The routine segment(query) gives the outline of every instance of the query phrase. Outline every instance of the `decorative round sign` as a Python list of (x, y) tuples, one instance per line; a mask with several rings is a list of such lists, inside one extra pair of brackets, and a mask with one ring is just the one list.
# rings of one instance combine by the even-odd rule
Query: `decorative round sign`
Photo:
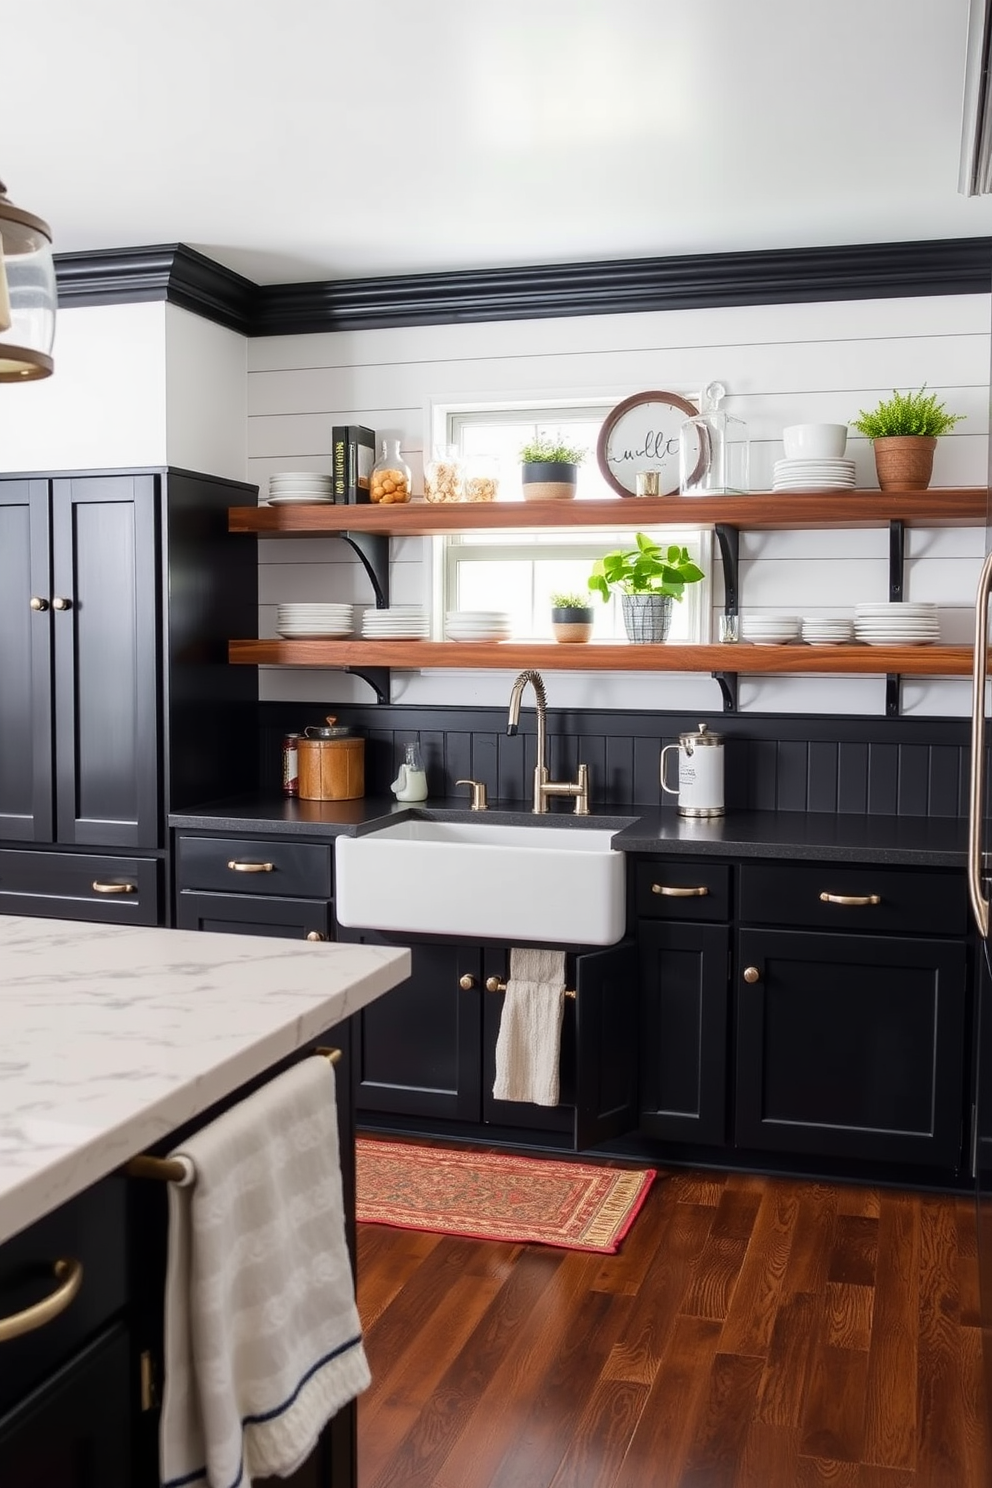
[[(611, 487), (622, 497), (636, 495), (638, 472), (653, 470), (660, 472), (660, 494), (669, 496), (680, 489), (680, 426), (686, 418), (697, 416), (699, 411), (691, 402), (673, 393), (664, 391), (648, 391), (631, 396), (618, 404), (604, 420), (598, 440), (597, 455), (600, 470)], [(701, 449), (694, 464), (704, 459)]]

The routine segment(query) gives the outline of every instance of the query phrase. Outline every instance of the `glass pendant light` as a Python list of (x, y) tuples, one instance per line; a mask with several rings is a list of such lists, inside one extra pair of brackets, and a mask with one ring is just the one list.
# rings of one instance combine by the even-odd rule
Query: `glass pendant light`
[(51, 352), (54, 338), (57, 292), (51, 229), (43, 220), (8, 201), (5, 187), (0, 182), (0, 382), (15, 382), (49, 377), (54, 367)]

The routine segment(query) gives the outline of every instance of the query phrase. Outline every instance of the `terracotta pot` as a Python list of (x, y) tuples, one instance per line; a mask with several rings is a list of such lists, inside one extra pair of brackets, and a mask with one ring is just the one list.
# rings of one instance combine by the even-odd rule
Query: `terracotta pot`
[(937, 440), (931, 436), (908, 435), (873, 439), (876, 470), (881, 489), (924, 490), (929, 486)]
[(594, 611), (592, 607), (562, 607), (554, 606), (551, 613), (553, 634), (556, 641), (563, 644), (588, 642), (592, 637), (594, 626)]

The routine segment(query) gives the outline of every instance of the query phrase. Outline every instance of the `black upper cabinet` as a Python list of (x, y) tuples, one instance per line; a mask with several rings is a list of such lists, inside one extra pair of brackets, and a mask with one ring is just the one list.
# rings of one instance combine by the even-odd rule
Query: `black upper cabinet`
[[(15, 841), (49, 841), (53, 835), (52, 639), (51, 611), (50, 485), (46, 480), (22, 480), (0, 482), (0, 836)], [(45, 609), (32, 608), (32, 598), (45, 605)]]

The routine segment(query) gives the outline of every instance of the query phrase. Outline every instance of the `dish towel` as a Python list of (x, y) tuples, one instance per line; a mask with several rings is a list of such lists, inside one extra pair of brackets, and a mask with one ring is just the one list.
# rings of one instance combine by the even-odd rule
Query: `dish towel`
[(545, 1106), (556, 1106), (559, 1102), (559, 1051), (565, 987), (565, 953), (561, 951), (513, 948), (510, 959), (510, 976), (507, 983), (496, 1048), (496, 1070), (493, 1094), (496, 1099), (528, 1102)]
[(163, 1488), (205, 1484), (212, 1488), (247, 1488), (253, 1475), (288, 1474), (306, 1459), (327, 1420), (370, 1383), (345, 1236), (333, 1065), (319, 1056), (303, 1060), (192, 1136), (169, 1156), (184, 1159), (190, 1174), (186, 1184), (169, 1183), (169, 1238), (165, 1306), (165, 1377), (160, 1432), (160, 1463)]

